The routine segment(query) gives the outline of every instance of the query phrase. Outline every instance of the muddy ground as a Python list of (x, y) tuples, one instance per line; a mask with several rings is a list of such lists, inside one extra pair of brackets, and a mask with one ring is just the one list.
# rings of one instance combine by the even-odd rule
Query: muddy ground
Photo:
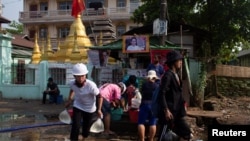
[[(1, 129), (0, 136), (0, 140), (11, 141), (65, 141), (69, 137), (70, 129), (70, 125), (61, 124), (55, 125), (59, 123), (58, 114), (65, 109), (63, 104), (58, 105), (54, 104), (41, 104), (41, 101), (35, 100), (13, 99), (0, 99), (0, 111), (1, 115), (0, 120)], [(205, 112), (195, 107), (188, 107), (188, 111), (189, 115), (187, 118), (188, 122), (191, 126), (193, 138), (191, 139), (194, 141), (198, 139), (205, 141), (207, 140), (207, 125), (212, 124), (250, 124), (250, 97), (227, 98), (229, 97), (219, 98), (211, 97), (205, 101), (204, 108)], [(127, 121), (117, 124), (117, 128), (114, 124), (112, 128), (117, 129), (125, 128), (126, 133), (121, 130), (123, 132), (118, 132), (118, 136), (112, 137), (108, 137), (94, 134), (90, 136), (89, 140), (137, 140), (136, 126), (129, 124)], [(34, 125), (41, 125), (33, 128), (24, 128)], [(56, 124), (51, 126), (41, 126), (48, 123), (49, 124)], [(208, 110), (211, 112), (206, 112)]]

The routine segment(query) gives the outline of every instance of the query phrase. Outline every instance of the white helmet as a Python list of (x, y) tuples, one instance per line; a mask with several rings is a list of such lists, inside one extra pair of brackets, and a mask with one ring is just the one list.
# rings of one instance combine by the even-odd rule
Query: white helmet
[(74, 65), (72, 69), (72, 74), (75, 75), (86, 75), (88, 72), (86, 65), (85, 65), (82, 63), (78, 63)]
[(120, 94), (123, 94), (126, 90), (126, 86), (123, 82), (119, 82), (118, 84), (122, 89), (122, 93)]

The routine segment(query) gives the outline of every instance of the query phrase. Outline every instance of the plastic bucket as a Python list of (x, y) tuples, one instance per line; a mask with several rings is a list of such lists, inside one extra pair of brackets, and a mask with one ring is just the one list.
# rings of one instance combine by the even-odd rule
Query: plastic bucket
[(73, 115), (73, 109), (68, 109), (68, 112), (71, 118)]
[(137, 110), (129, 110), (129, 114), (130, 122), (135, 123), (139, 122), (138, 121), (138, 115), (139, 111)]
[(121, 120), (122, 115), (123, 113), (123, 109), (121, 108), (115, 108), (117, 109), (112, 109), (111, 112), (111, 120), (112, 120), (116, 121)]

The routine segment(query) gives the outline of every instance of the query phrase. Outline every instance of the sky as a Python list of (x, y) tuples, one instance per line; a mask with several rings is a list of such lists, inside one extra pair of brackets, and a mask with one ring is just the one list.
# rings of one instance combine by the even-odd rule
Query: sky
[[(2, 15), (2, 16), (11, 21), (15, 20), (15, 21), (19, 22), (18, 20), (19, 16), (19, 12), (23, 11), (23, 0), (1, 0), (2, 4), (3, 4)], [(3, 28), (4, 27), (8, 26), (8, 24), (2, 24)]]

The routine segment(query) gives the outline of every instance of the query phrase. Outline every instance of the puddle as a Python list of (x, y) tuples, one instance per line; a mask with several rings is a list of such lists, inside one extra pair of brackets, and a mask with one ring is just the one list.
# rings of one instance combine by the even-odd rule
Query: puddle
[(27, 133), (27, 131), (23, 137), (20, 136), (22, 135), (16, 135), (18, 130), (34, 128), (35, 127), (46, 126), (48, 120), (45, 116), (41, 114), (23, 113), (6, 113), (0, 115), (0, 140), (3, 141), (21, 141), (28, 140), (24, 138), (29, 138), (30, 141), (30, 139), (33, 141), (38, 141), (39, 139), (40, 133), (32, 129), (34, 131)]

